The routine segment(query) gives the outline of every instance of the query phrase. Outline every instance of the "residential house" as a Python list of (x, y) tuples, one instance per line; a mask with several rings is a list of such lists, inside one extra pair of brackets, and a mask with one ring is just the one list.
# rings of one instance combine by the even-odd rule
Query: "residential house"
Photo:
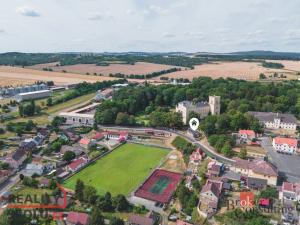
[(286, 114), (267, 112), (255, 112), (251, 111), (247, 113), (251, 115), (252, 115), (259, 120), (260, 123), (264, 125), (267, 129), (280, 129), (296, 131), (298, 124), (298, 122), (295, 116), (291, 114)]
[(204, 157), (205, 157), (205, 153), (199, 148), (197, 148), (190, 156), (190, 163), (197, 165), (199, 165), (199, 164)]
[(149, 217), (143, 216), (136, 214), (132, 214), (134, 215), (130, 215), (130, 218), (129, 216), (128, 221), (129, 225), (154, 225), (154, 221), (153, 219)]
[(75, 212), (71, 211), (73, 212), (69, 212), (67, 217), (66, 220), (66, 224), (69, 225), (88, 225), (90, 221), (90, 219), (89, 215), (85, 213), (81, 213)]
[(239, 130), (238, 134), (239, 142), (242, 143), (247, 143), (252, 142), (252, 140), (256, 138), (256, 133), (252, 130)]
[(272, 144), (274, 148), (277, 152), (291, 154), (293, 154), (298, 151), (298, 140), (293, 138), (277, 137), (275, 137), (272, 142)]
[(90, 139), (85, 137), (81, 139), (79, 143), (81, 147), (85, 148), (86, 149), (90, 148), (91, 146), (95, 145), (95, 141), (92, 139)]
[(63, 130), (63, 133), (68, 139), (69, 140), (73, 143), (74, 143), (80, 140), (80, 136), (72, 132), (67, 130)]
[(88, 161), (89, 160), (84, 157), (80, 157), (80, 158), (73, 160), (67, 167), (68, 170), (73, 172), (77, 171), (81, 168), (87, 164)]
[(50, 184), (50, 180), (46, 178), (42, 178), (39, 182), (39, 186), (42, 188), (48, 188)]
[(200, 193), (199, 203), (197, 209), (199, 214), (204, 217), (206, 218), (210, 218), (211, 217), (217, 212), (218, 204), (220, 198), (222, 193), (223, 183), (222, 181), (208, 179), (206, 183), (202, 188), (202, 189)]
[(279, 191), (279, 199), (283, 201), (285, 200), (298, 201), (300, 204), (300, 183), (295, 183), (283, 182), (283, 183)]
[(187, 101), (183, 101), (178, 103), (176, 107), (176, 112), (180, 113), (182, 115), (183, 123), (186, 124), (188, 123), (189, 116), (191, 112), (197, 113), (201, 119), (206, 117), (210, 112), (212, 115), (216, 115), (220, 114), (220, 96), (209, 96), (209, 102), (199, 102), (195, 104), (193, 102)]
[(63, 145), (61, 148), (60, 153), (63, 154), (69, 151), (74, 152), (76, 156), (79, 156), (85, 152), (85, 149), (81, 146), (76, 144), (72, 146), (67, 145)]
[(25, 148), (18, 148), (15, 152), (11, 154), (6, 157), (5, 162), (7, 162), (12, 168), (16, 169), (24, 162), (27, 157), (27, 154), (25, 150), (23, 149)]
[(211, 178), (214, 177), (218, 177), (221, 173), (224, 168), (224, 164), (216, 161), (212, 161), (208, 163), (207, 169), (208, 173), (207, 171), (207, 176)]
[(120, 142), (125, 141), (128, 139), (128, 132), (126, 131), (121, 131), (117, 132), (113, 131), (107, 131), (109, 132), (105, 132), (103, 133), (106, 139), (110, 139), (117, 140)]
[(42, 175), (44, 171), (44, 166), (40, 164), (29, 163), (31, 164), (27, 164), (24, 172), (24, 175), (29, 176), (31, 176), (35, 174), (40, 175)]
[(267, 180), (267, 184), (270, 185), (276, 186), (277, 184), (278, 175), (278, 171), (276, 167), (272, 164), (261, 159), (257, 159), (252, 161), (236, 158), (234, 163), (230, 168), (230, 170), (240, 174), (243, 176), (247, 176), (249, 177), (263, 179)]
[(93, 139), (98, 141), (103, 139), (104, 138), (104, 134), (100, 132), (98, 132), (93, 136), (92, 140)]

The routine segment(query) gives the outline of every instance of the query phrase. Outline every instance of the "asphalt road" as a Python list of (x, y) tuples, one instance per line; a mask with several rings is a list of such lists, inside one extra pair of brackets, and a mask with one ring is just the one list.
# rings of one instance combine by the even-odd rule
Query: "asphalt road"
[(192, 137), (185, 134), (179, 131), (172, 129), (165, 129), (145, 128), (140, 128), (130, 127), (110, 126), (99, 126), (99, 128), (106, 129), (126, 130), (130, 131), (143, 130), (152, 130), (162, 132), (169, 132), (178, 135), (187, 140), (191, 142), (195, 145), (200, 147), (206, 154), (215, 159), (226, 164), (233, 164), (235, 161), (231, 159), (225, 157), (217, 153), (212, 149), (210, 147), (203, 144), (198, 141)]
[(262, 140), (261, 145), (268, 153), (268, 157), (271, 162), (277, 167), (280, 174), (281, 175), (285, 176), (289, 182), (299, 182), (300, 178), (300, 156), (296, 155), (289, 155), (278, 153), (275, 151), (273, 147), (269, 138), (268, 137), (264, 137), (260, 139)]

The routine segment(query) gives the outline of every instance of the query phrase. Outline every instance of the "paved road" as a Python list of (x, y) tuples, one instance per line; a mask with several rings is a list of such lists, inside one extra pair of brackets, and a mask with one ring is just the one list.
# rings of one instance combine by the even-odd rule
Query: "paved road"
[(261, 144), (262, 146), (268, 153), (269, 160), (278, 168), (280, 175), (282, 175), (286, 177), (288, 181), (293, 182), (299, 182), (300, 178), (300, 156), (294, 155), (289, 155), (277, 153), (274, 149), (268, 137), (263, 137), (264, 138), (261, 138), (262, 142)]
[(227, 164), (233, 164), (235, 161), (231, 159), (225, 157), (217, 153), (212, 149), (210, 147), (203, 144), (196, 140), (192, 137), (187, 135), (180, 131), (172, 129), (162, 129), (146, 128), (137, 127), (139, 128), (132, 127), (111, 126), (99, 126), (99, 128), (106, 129), (113, 129), (122, 130), (135, 131), (139, 130), (140, 131), (148, 130), (152, 130), (160, 132), (169, 132), (178, 135), (187, 140), (198, 146), (208, 155), (217, 160)]

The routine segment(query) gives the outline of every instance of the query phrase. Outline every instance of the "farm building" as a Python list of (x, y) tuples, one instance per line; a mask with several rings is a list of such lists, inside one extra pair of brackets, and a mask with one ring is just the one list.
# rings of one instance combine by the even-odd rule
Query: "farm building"
[(52, 93), (50, 90), (39, 90), (41, 91), (37, 91), (22, 93), (20, 93), (15, 96), (16, 101), (21, 102), (27, 100), (38, 99), (43, 98), (50, 97)]
[(69, 112), (63, 112), (59, 114), (62, 117), (66, 119), (66, 124), (83, 125), (93, 125), (94, 123), (94, 118), (95, 110), (96, 106), (100, 103), (95, 103), (85, 107)]

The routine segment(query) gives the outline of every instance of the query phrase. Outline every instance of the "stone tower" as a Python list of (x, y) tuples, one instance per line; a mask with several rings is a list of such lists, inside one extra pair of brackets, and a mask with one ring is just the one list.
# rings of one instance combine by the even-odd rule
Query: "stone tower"
[(212, 115), (219, 115), (220, 113), (220, 96), (209, 96), (209, 102), (210, 110)]

